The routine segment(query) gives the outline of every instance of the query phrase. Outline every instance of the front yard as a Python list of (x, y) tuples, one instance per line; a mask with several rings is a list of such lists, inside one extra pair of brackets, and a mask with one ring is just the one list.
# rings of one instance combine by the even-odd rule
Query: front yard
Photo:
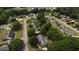
[(14, 39), (20, 38), (19, 39), (22, 37), (22, 30), (18, 30), (20, 31), (15, 31), (15, 34)]
[(4, 30), (0, 30), (0, 40), (5, 39), (8, 32), (8, 30), (2, 29)]

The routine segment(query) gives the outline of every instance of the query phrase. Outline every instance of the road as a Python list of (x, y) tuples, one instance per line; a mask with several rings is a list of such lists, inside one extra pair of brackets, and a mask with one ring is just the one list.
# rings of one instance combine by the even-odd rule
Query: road
[(28, 47), (28, 39), (27, 30), (27, 26), (26, 19), (24, 19), (23, 24), (23, 39), (22, 39), (24, 43), (24, 47), (23, 51), (28, 51), (29, 50)]
[(76, 37), (79, 37), (79, 31), (75, 29), (69, 25), (58, 19), (52, 16), (51, 18), (53, 18), (60, 24), (65, 27), (65, 28), (69, 34), (75, 34), (72, 36)]

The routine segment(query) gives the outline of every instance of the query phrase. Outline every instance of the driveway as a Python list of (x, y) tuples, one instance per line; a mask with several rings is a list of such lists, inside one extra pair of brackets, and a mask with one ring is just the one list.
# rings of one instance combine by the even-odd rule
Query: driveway
[(24, 47), (23, 51), (28, 51), (29, 50), (28, 47), (28, 40), (27, 29), (26, 19), (24, 19), (23, 24), (23, 39), (22, 39), (24, 43)]

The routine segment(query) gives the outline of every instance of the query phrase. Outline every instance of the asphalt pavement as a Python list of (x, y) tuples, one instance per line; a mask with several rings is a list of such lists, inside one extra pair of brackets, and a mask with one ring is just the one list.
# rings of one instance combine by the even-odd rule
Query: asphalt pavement
[[(53, 18), (60, 24), (65, 27), (66, 31), (70, 34), (72, 34), (72, 32), (75, 36), (73, 37), (77, 36), (78, 38), (79, 34), (79, 31), (69, 25), (62, 21), (54, 17), (51, 18)], [(52, 21), (52, 20), (51, 19), (51, 21)]]

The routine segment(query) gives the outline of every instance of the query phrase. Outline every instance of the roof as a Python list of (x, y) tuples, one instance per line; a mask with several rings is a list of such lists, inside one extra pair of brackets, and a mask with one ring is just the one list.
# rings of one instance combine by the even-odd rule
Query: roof
[(42, 48), (43, 47), (47, 46), (47, 45), (43, 35), (40, 34), (38, 35), (37, 36), (38, 41)]
[(13, 38), (14, 32), (12, 29), (8, 32), (7, 37), (9, 37)]

